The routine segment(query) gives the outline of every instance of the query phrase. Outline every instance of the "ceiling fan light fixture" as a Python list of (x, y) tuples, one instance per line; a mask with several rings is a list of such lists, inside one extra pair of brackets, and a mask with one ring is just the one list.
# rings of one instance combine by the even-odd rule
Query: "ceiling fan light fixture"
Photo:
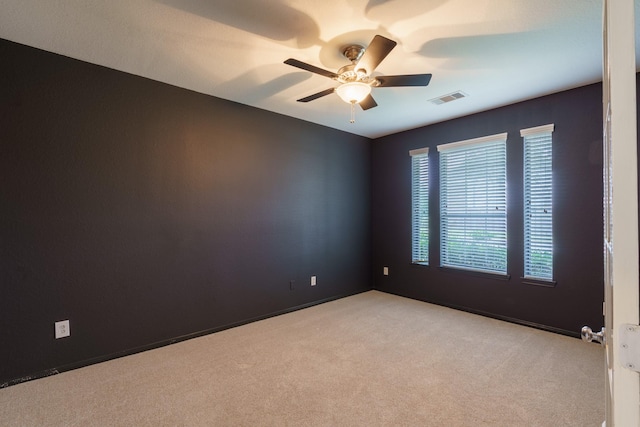
[(359, 103), (363, 100), (370, 94), (371, 90), (371, 86), (367, 84), (360, 82), (349, 82), (343, 84), (336, 88), (336, 92), (340, 97), (343, 101), (350, 104)]

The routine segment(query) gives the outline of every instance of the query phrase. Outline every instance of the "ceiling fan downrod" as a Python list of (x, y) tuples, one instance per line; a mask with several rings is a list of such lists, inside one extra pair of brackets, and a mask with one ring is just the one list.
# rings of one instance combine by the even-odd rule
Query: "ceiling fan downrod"
[(349, 45), (344, 47), (342, 52), (345, 57), (350, 60), (354, 64), (361, 58), (365, 51), (365, 47), (361, 45)]

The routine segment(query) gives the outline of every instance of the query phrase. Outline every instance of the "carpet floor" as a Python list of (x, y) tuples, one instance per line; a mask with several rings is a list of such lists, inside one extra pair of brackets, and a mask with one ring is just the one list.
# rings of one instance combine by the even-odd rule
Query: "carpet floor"
[(604, 418), (604, 349), (577, 339), (375, 291), (371, 291), (190, 340), (2, 389), (0, 393), (0, 423), (4, 426), (475, 426), (600, 426)]

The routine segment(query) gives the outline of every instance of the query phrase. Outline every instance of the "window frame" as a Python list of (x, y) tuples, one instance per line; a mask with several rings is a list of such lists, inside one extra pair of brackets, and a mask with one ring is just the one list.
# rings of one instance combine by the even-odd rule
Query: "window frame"
[(408, 151), (411, 158), (411, 232), (412, 264), (428, 266), (429, 262), (430, 224), (429, 221), (429, 200), (430, 194), (429, 173), (429, 147)]
[[(554, 275), (553, 202), (553, 141), (554, 123), (520, 130), (520, 134), (523, 140), (523, 273), (523, 280), (527, 283), (551, 286), (555, 285)], [(541, 250), (546, 250), (550, 251), (548, 266), (533, 263), (533, 256), (531, 252), (537, 247)], [(542, 156), (530, 157), (533, 146), (547, 150)], [(531, 220), (534, 211), (539, 211), (538, 225), (534, 225)], [(531, 188), (537, 188), (536, 195), (531, 194)], [(549, 270), (549, 274), (536, 274), (545, 270)]]
[[(440, 266), (449, 269), (463, 270), (491, 275), (495, 277), (508, 277), (507, 180), (506, 144), (507, 132), (478, 138), (438, 145), (440, 165)], [(479, 154), (495, 156), (495, 169), (484, 169), (470, 156)], [(480, 194), (468, 191), (468, 184), (474, 179), (474, 185), (479, 183), (479, 190), (484, 185), (484, 199), (471, 197)], [(455, 250), (450, 234), (458, 235), (464, 248)], [(492, 247), (502, 253), (497, 262), (491, 267)], [(462, 175), (456, 175), (454, 160), (459, 168), (463, 165)], [(498, 214), (490, 212), (490, 204), (500, 211)], [(470, 197), (475, 200), (475, 207), (470, 207)], [(484, 178), (480, 176), (484, 170)], [(447, 205), (453, 203), (453, 208)], [(452, 179), (448, 178), (453, 172)], [(459, 262), (464, 258), (465, 262)]]

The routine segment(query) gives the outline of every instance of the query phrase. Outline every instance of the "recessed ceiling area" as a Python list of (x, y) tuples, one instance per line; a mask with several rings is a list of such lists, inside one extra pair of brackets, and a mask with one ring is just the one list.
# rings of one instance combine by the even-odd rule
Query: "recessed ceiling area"
[[(142, 0), (82, 1), (0, 0), (0, 37), (12, 41), (207, 94), (371, 138), (378, 137), (600, 81), (602, 71), (601, 0), (327, 0), (320, 2), (313, 0)], [(366, 46), (377, 33), (398, 43), (378, 67), (374, 75), (433, 74), (427, 87), (379, 87), (371, 92), (379, 106), (363, 111), (357, 107), (354, 124), (349, 122), (351, 108), (334, 93), (304, 104), (295, 100), (339, 85), (331, 79), (286, 65), (283, 61), (292, 58), (335, 72), (350, 62), (341, 54), (345, 45), (358, 44)], [(431, 100), (459, 92), (466, 95), (452, 102), (435, 103)]]

